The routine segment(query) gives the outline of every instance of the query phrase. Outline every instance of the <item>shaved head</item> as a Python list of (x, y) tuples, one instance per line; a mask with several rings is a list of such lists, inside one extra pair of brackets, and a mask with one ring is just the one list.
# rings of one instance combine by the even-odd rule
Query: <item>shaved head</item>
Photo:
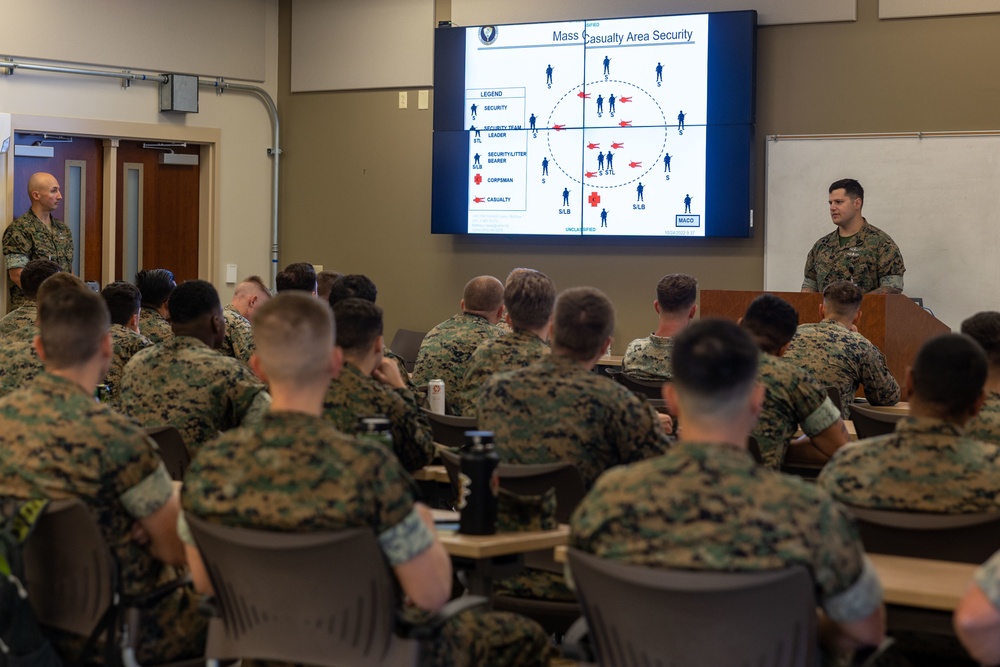
[(27, 186), (29, 197), (35, 192), (48, 191), (54, 183), (58, 187), (58, 180), (51, 174), (44, 172), (38, 172), (31, 175), (28, 181), (28, 186)]
[(503, 302), (504, 285), (497, 278), (487, 275), (474, 278), (467, 283), (464, 289), (463, 296), (465, 310), (480, 313), (498, 310)]

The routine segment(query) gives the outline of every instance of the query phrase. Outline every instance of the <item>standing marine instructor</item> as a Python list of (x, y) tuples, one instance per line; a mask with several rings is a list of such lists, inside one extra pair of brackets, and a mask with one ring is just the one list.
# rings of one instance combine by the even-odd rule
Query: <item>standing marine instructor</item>
[(863, 293), (890, 294), (902, 294), (905, 267), (899, 248), (888, 234), (868, 223), (862, 215), (864, 191), (859, 182), (853, 179), (844, 179), (834, 182), (829, 189), (829, 202), (831, 218), (837, 229), (817, 241), (807, 256), (801, 292), (821, 292), (830, 282), (846, 280), (858, 286)]
[(2, 250), (8, 275), (13, 283), (10, 287), (8, 309), (13, 310), (27, 301), (21, 288), (20, 277), (23, 267), (31, 260), (45, 258), (53, 260), (65, 271), (73, 271), (74, 244), (72, 234), (68, 226), (51, 215), (62, 199), (59, 183), (53, 175), (39, 171), (30, 177), (28, 183), (28, 192), (31, 205), (28, 211), (11, 223), (2, 234)]

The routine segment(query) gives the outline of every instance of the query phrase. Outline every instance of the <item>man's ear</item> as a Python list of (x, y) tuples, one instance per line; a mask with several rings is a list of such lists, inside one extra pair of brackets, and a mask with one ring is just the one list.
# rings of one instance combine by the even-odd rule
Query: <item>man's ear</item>
[(343, 367), (343, 349), (339, 346), (334, 346), (331, 356), (329, 369), (333, 378), (338, 377)]
[(46, 357), (43, 344), (40, 335), (35, 335), (32, 343), (35, 350), (40, 360), (44, 362), (46, 361)]
[(254, 352), (249, 359), (250, 368), (259, 379), (266, 384), (269, 381), (264, 371), (259, 358), (256, 352)]

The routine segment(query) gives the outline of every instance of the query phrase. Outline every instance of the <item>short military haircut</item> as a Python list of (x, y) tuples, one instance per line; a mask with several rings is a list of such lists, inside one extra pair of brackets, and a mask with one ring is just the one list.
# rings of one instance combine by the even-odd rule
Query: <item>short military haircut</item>
[(536, 329), (546, 325), (551, 318), (556, 296), (555, 284), (547, 275), (538, 271), (526, 270), (510, 276), (503, 293), (503, 302), (510, 317), (513, 327), (521, 329)]
[(830, 283), (823, 291), (824, 305), (827, 311), (837, 315), (846, 316), (852, 316), (859, 310), (863, 298), (863, 294), (860, 288), (850, 281), (842, 280)]
[(679, 313), (689, 310), (695, 303), (697, 296), (697, 280), (690, 275), (678, 273), (679, 274), (669, 274), (662, 277), (657, 286), (656, 292), (657, 298), (661, 311), (671, 314)]
[(922, 401), (937, 406), (945, 416), (957, 419), (967, 415), (979, 397), (987, 377), (987, 358), (981, 346), (971, 337), (960, 334), (943, 334), (926, 341), (919, 351), (911, 369), (913, 394)]
[(335, 281), (344, 276), (340, 272), (324, 270), (317, 274), (317, 289), (319, 298), (323, 300), (328, 300), (332, 286)]
[(609, 298), (601, 291), (592, 287), (579, 287), (566, 290), (560, 294), (556, 300), (553, 333), (553, 346), (574, 359), (581, 361), (592, 359), (598, 355), (603, 344), (612, 334), (615, 321), (615, 310)]
[(359, 274), (349, 274), (337, 279), (333, 284), (327, 300), (332, 308), (341, 300), (352, 298), (359, 298), (375, 304), (377, 297), (377, 288), (375, 283), (365, 275)]
[(757, 297), (749, 306), (743, 318), (742, 326), (754, 336), (759, 347), (765, 352), (776, 355), (784, 345), (791, 341), (796, 332), (799, 320), (797, 312), (789, 303), (772, 294), (764, 294)]
[(77, 290), (81, 290), (93, 293), (81, 279), (71, 273), (65, 272), (59, 272), (45, 279), (38, 288), (36, 299), (36, 303), (45, 298), (50, 294), (67, 289)]
[(26, 297), (33, 300), (36, 298), (38, 290), (42, 282), (51, 276), (62, 271), (61, 266), (52, 260), (45, 258), (40, 258), (28, 262), (23, 268), (20, 276), (21, 284), (21, 289)]
[(61, 369), (76, 367), (91, 360), (98, 352), (102, 338), (110, 328), (110, 316), (104, 300), (98, 295), (87, 289), (70, 288), (52, 291), (45, 294), (38, 303), (38, 314), (39, 334), (44, 350), (46, 368)]
[(463, 293), (464, 307), (466, 311), (479, 312), (489, 312), (498, 310), (503, 303), (504, 287), (496, 277), (485, 275), (471, 279), (465, 286)]
[(537, 271), (534, 269), (522, 267), (517, 267), (512, 269), (506, 278), (504, 285), (510, 284), (511, 280), (517, 276), (522, 274)]
[(699, 416), (729, 415), (745, 401), (756, 383), (759, 353), (755, 343), (748, 333), (731, 321), (717, 318), (706, 318), (687, 327), (674, 337), (672, 360), (672, 377), (679, 399), (686, 409)]
[(247, 277), (238, 284), (234, 292), (234, 296), (241, 296), (249, 292), (251, 296), (255, 293), (261, 293), (268, 297), (272, 296), (270, 289), (266, 285), (261, 277), (256, 275), (252, 275)]
[(334, 345), (336, 328), (330, 308), (308, 294), (293, 290), (279, 294), (256, 309), (252, 325), (257, 357), (264, 373), (271, 381), (288, 382), (312, 382), (328, 377), (329, 362)]
[(831, 193), (839, 189), (844, 189), (848, 197), (853, 200), (856, 199), (860, 199), (864, 200), (864, 190), (860, 183), (854, 179), (842, 179), (837, 181), (836, 181), (830, 185), (829, 192)]
[(206, 315), (211, 314), (221, 309), (220, 298), (214, 286), (206, 280), (189, 280), (181, 283), (174, 291), (168, 304), (171, 324), (186, 324)]
[(1000, 366), (1000, 312), (992, 311), (986, 311), (975, 314), (961, 323), (961, 332), (975, 340), (983, 349), (991, 366)]
[(166, 269), (140, 270), (136, 276), (135, 283), (142, 295), (142, 306), (153, 308), (158, 308), (166, 302), (176, 287), (174, 274)]
[(123, 281), (117, 281), (109, 284), (101, 291), (101, 296), (107, 304), (110, 314), (112, 324), (125, 326), (139, 310), (141, 305), (141, 295), (139, 289), (130, 283)]
[(350, 298), (339, 301), (332, 309), (338, 326), (338, 345), (345, 351), (358, 353), (363, 352), (370, 348), (378, 337), (383, 333), (383, 312), (380, 307), (369, 301), (357, 298)]
[(317, 277), (314, 267), (308, 263), (294, 263), (289, 265), (281, 272), (276, 277), (275, 281), (276, 289), (279, 293), (284, 291), (293, 290), (305, 291), (311, 293), (317, 288)]

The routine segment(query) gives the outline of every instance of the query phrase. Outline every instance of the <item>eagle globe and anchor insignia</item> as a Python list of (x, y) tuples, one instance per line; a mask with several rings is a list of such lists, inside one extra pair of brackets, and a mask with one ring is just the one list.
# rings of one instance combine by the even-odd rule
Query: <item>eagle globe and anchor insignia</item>
[(479, 38), (482, 44), (489, 46), (497, 40), (498, 30), (496, 26), (482, 26), (479, 30)]

